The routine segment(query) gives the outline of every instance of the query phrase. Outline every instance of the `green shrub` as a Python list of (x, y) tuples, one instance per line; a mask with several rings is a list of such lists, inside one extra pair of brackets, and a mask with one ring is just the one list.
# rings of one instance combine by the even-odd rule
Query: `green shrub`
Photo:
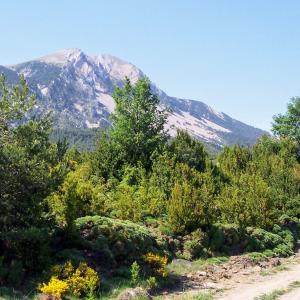
[(212, 227), (210, 233), (210, 248), (214, 251), (227, 252), (229, 251), (240, 244), (242, 240), (243, 235), (240, 232), (237, 225), (233, 224), (220, 224), (218, 223), (213, 226)]
[(248, 255), (253, 262), (259, 262), (265, 260), (267, 257), (264, 253), (260, 252), (250, 252), (252, 253), (248, 253), (250, 254)]
[(204, 232), (199, 229), (185, 237), (185, 241), (183, 247), (183, 256), (187, 259), (195, 259), (200, 257), (204, 257), (207, 255), (208, 237)]
[(5, 249), (7, 258), (11, 258), (11, 260), (17, 259), (22, 263), (26, 271), (33, 271), (33, 272), (42, 270), (49, 265), (50, 261), (50, 246), (49, 248), (50, 235), (48, 230), (41, 228), (32, 227), (25, 229), (20, 229), (20, 230), (7, 233), (3, 238), (4, 238), (9, 246)]
[(141, 269), (139, 265), (135, 260), (131, 266), (130, 272), (131, 274), (131, 282), (132, 286), (137, 286), (138, 282), (139, 284), (140, 278), (140, 273)]
[(249, 243), (247, 247), (248, 252), (249, 251), (260, 251), (268, 249), (272, 249), (276, 247), (278, 245), (285, 242), (284, 241), (278, 234), (277, 234), (270, 232), (267, 231), (263, 229), (257, 228), (247, 228), (247, 233), (249, 236)]
[(260, 251), (271, 250), (276, 256), (280, 256), (284, 257), (289, 256), (293, 254), (294, 240), (293, 234), (287, 229), (280, 229), (280, 227), (275, 226), (274, 231), (278, 233), (269, 232), (263, 229), (259, 229), (247, 228), (247, 232), (249, 236), (249, 243), (246, 250), (251, 251)]
[(78, 266), (81, 261), (84, 261), (84, 255), (81, 250), (75, 249), (64, 249), (56, 254), (56, 258), (60, 261), (70, 261), (74, 264)]
[(18, 261), (13, 261), (10, 266), (7, 278), (7, 281), (8, 285), (16, 287), (19, 287), (21, 284), (24, 278), (24, 270), (22, 262)]
[(263, 229), (256, 229), (248, 228), (248, 233), (250, 237), (250, 241), (247, 247), (247, 251), (261, 251), (269, 249), (279, 256), (290, 256), (293, 252), (293, 237), (291, 233), (286, 230), (279, 232), (282, 236), (278, 234), (267, 231)]
[(124, 221), (116, 219), (111, 219), (106, 217), (94, 216), (87, 216), (76, 220), (75, 223), (82, 237), (84, 245), (88, 247), (92, 250), (110, 257), (111, 260), (120, 263), (131, 263), (135, 260), (140, 259), (141, 255), (153, 250), (156, 249), (156, 244), (155, 240), (151, 235), (149, 231), (144, 227), (129, 221)]
[(295, 234), (290, 229), (285, 226), (274, 225), (272, 232), (264, 229), (249, 227), (244, 231), (240, 230), (235, 224), (216, 224), (211, 228), (209, 246), (212, 251), (228, 253), (233, 252), (255, 252), (253, 255), (254, 259), (259, 258), (257, 252), (263, 252), (263, 256), (267, 257), (276, 256), (288, 256), (292, 254), (296, 239)]
[(272, 250), (268, 249), (263, 252), (263, 253), (265, 256), (266, 257), (271, 257), (275, 256), (274, 252)]
[(3, 285), (5, 281), (8, 274), (8, 269), (4, 264), (4, 257), (0, 257), (0, 285)]
[(151, 276), (146, 280), (147, 286), (147, 288), (152, 289), (156, 288), (158, 285), (158, 283), (156, 277), (152, 276)]
[(292, 249), (289, 245), (285, 244), (279, 244), (278, 246), (273, 249), (273, 251), (277, 256), (282, 257), (287, 257), (293, 255), (293, 253), (294, 253)]
[(282, 238), (285, 242), (290, 248), (293, 248), (297, 240), (295, 238), (293, 234), (290, 230), (285, 228), (281, 228), (277, 225), (275, 225), (273, 229), (273, 232), (276, 232), (279, 236), (283, 237)]
[(120, 277), (128, 279), (131, 277), (131, 269), (127, 266), (121, 266), (113, 270), (113, 276), (118, 277)]

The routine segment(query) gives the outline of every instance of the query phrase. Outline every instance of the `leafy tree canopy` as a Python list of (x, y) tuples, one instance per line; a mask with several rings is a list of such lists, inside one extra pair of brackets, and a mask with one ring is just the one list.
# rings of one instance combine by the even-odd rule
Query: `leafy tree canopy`
[(284, 114), (280, 114), (274, 117), (274, 121), (273, 125), (272, 130), (274, 134), (280, 137), (286, 138), (290, 138), (295, 141), (300, 145), (300, 97), (295, 97), (297, 98), (292, 98), (291, 102), (288, 104), (287, 108), (287, 112)]
[(133, 86), (127, 78), (123, 88), (116, 87), (113, 97), (116, 102), (116, 107), (115, 112), (112, 116), (113, 126), (111, 133), (112, 143), (120, 159), (124, 164), (135, 165), (138, 161), (144, 167), (149, 168), (153, 154), (164, 146), (167, 140), (168, 135), (165, 128), (167, 117), (167, 111), (159, 106), (159, 100), (158, 96), (153, 94), (151, 90), (151, 86), (149, 80), (145, 79), (139, 79)]

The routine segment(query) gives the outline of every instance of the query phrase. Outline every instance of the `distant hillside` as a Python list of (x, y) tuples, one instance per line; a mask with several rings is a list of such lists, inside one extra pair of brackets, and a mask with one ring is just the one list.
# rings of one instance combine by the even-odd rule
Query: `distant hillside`
[[(110, 126), (109, 114), (114, 110), (115, 104), (111, 96), (115, 85), (121, 85), (126, 75), (133, 82), (145, 75), (142, 71), (132, 64), (110, 55), (89, 56), (78, 49), (66, 49), (50, 55), (17, 65), (9, 66), (0, 66), (0, 73), (4, 73), (10, 83), (16, 83), (20, 74), (24, 74), (32, 90), (37, 96), (38, 100), (36, 110), (41, 113), (52, 111), (55, 122), (56, 133), (60, 132), (68, 135), (76, 129), (103, 128)], [(168, 124), (171, 135), (175, 134), (177, 128), (186, 129), (191, 135), (216, 148), (220, 148), (226, 145), (237, 143), (244, 145), (251, 145), (265, 132), (236, 120), (221, 112), (218, 112), (203, 102), (178, 98), (169, 96), (160, 89), (153, 82), (152, 86), (153, 91), (159, 95), (161, 100), (161, 105), (171, 108), (171, 113), (168, 119)], [(90, 135), (87, 130), (79, 130), (77, 134)]]

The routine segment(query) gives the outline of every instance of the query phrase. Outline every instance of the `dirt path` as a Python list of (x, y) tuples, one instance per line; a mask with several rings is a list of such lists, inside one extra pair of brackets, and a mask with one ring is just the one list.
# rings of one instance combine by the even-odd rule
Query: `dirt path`
[[(215, 299), (222, 300), (252, 300), (264, 294), (268, 294), (276, 290), (282, 289), (286, 289), (288, 285), (295, 281), (300, 280), (300, 263), (290, 264), (288, 270), (281, 271), (275, 274), (266, 276), (256, 275), (247, 277), (247, 283), (231, 282), (223, 287), (231, 289), (227, 291), (220, 296)], [(300, 299), (300, 289), (297, 289), (285, 295), (279, 299)]]
[(196, 299), (197, 295), (207, 292), (212, 292), (214, 295), (213, 299), (220, 300), (253, 300), (265, 294), (269, 294), (277, 290), (285, 290), (289, 288), (289, 292), (277, 299), (286, 300), (300, 300), (300, 290), (299, 286), (290, 287), (288, 286), (296, 281), (300, 281), (300, 256), (298, 252), (296, 256), (285, 259), (272, 259), (254, 264), (249, 259), (244, 256), (231, 257), (229, 261), (219, 266), (208, 266), (200, 271), (195, 271), (184, 273), (180, 276), (180, 281), (182, 285), (179, 289), (169, 290), (154, 299), (162, 299), (166, 300)]
[(300, 288), (298, 288), (284, 295), (279, 298), (281, 300), (299, 300), (300, 298)]

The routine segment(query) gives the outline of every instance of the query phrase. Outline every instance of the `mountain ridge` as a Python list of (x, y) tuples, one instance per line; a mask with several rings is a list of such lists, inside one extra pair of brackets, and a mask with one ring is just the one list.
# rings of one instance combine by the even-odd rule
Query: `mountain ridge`
[[(42, 114), (50, 110), (53, 112), (56, 128), (105, 128), (110, 126), (109, 114), (114, 110), (115, 105), (112, 95), (115, 85), (122, 86), (125, 76), (133, 83), (140, 78), (146, 77), (142, 70), (130, 63), (109, 54), (102, 54), (91, 56), (76, 48), (61, 50), (51, 54), (19, 64), (7, 66), (0, 66), (0, 73), (4, 73), (11, 83), (15, 83), (17, 78), (23, 73), (31, 89), (37, 96), (36, 110)], [(151, 82), (152, 91), (160, 97), (161, 105), (171, 109), (171, 113), (168, 119), (168, 125), (171, 135), (175, 134), (177, 128), (187, 130), (190, 134), (206, 143), (212, 144), (219, 148), (229, 144), (238, 143), (244, 145), (252, 145), (260, 136), (266, 132), (237, 120), (222, 112), (218, 112), (204, 102), (168, 96), (162, 89), (157, 87), (155, 83)]]

